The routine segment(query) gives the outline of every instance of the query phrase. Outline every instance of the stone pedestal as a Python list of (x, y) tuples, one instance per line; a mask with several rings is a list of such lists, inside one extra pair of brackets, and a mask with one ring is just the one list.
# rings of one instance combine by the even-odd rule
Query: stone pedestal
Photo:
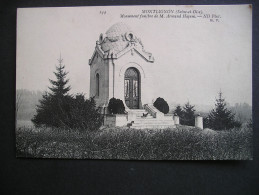
[(197, 127), (203, 129), (203, 117), (202, 117), (199, 115), (195, 117), (195, 127)]
[(179, 125), (180, 124), (179, 121), (179, 116), (175, 115), (174, 114), (173, 118), (175, 125)]
[(104, 125), (109, 127), (122, 126), (126, 126), (127, 124), (127, 115), (125, 114), (107, 114), (105, 115), (104, 116)]

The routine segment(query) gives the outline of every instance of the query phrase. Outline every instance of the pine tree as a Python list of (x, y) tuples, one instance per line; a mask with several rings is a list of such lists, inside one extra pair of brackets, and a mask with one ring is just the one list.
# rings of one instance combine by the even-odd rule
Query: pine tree
[(183, 113), (183, 111), (180, 105), (179, 104), (173, 112), (173, 114), (178, 116), (181, 117), (182, 117)]
[(85, 99), (85, 98), (83, 94), (77, 94), (75, 98), (72, 99), (72, 108), (70, 112), (69, 113), (70, 116), (69, 127), (74, 129), (87, 130), (91, 131), (96, 130), (101, 126), (103, 122), (103, 118), (96, 107), (96, 103), (93, 97), (89, 99)]
[(68, 94), (71, 86), (67, 86), (69, 79), (65, 79), (68, 73), (65, 70), (65, 66), (62, 64), (63, 60), (60, 56), (60, 59), (58, 60), (59, 64), (56, 68), (55, 77), (56, 75), (56, 80), (49, 80), (52, 86), (48, 88), (52, 91), (49, 93), (46, 92), (42, 97), (39, 104), (36, 109), (36, 114), (33, 118), (32, 121), (36, 127), (44, 126), (51, 127), (56, 127), (66, 129), (76, 129), (92, 131), (98, 129), (102, 125), (103, 119), (102, 117), (96, 108), (96, 104), (94, 98), (92, 98), (89, 100), (85, 99), (84, 95), (79, 94), (74, 97)]
[(68, 113), (70, 109), (69, 102), (70, 102), (72, 97), (67, 94), (70, 89), (70, 86), (66, 86), (69, 81), (66, 77), (68, 73), (64, 70), (66, 66), (62, 64), (63, 60), (60, 55), (60, 57), (58, 60), (59, 64), (56, 68), (56, 72), (54, 72), (55, 76), (56, 76), (56, 80), (53, 80), (49, 79), (49, 80), (52, 85), (53, 86), (48, 88), (51, 90), (51, 93), (45, 92), (45, 93), (40, 101), (40, 102), (39, 106), (38, 104), (36, 110), (36, 115), (33, 117), (32, 122), (37, 126), (45, 125), (46, 126), (58, 127), (63, 126), (67, 126), (66, 122), (68, 121)]
[(60, 59), (58, 59), (59, 64), (60, 65), (56, 66), (56, 71), (58, 72), (54, 72), (54, 73), (56, 77), (56, 81), (49, 79), (50, 83), (54, 86), (48, 88), (52, 91), (52, 95), (58, 97), (62, 97), (66, 95), (71, 88), (70, 86), (66, 86), (66, 85), (69, 81), (69, 79), (66, 79), (68, 72), (64, 71), (65, 67), (66, 66), (62, 64), (63, 62), (63, 60), (60, 55)]
[(46, 92), (42, 95), (42, 99), (39, 100), (40, 105), (37, 105), (36, 110), (36, 116), (35, 114), (31, 121), (33, 122), (36, 127), (38, 127), (42, 125), (49, 126), (56, 126), (58, 125), (54, 125), (55, 121), (56, 121), (54, 116), (53, 113), (53, 107), (54, 103), (53, 100), (50, 95)]
[(240, 126), (241, 124), (234, 120), (235, 114), (230, 111), (230, 110), (226, 108), (226, 104), (225, 100), (222, 96), (222, 92), (220, 90), (218, 99), (216, 99), (215, 108), (209, 113), (208, 120), (208, 126), (213, 129), (218, 130), (222, 130), (231, 129), (231, 128)]
[(194, 126), (195, 124), (195, 111), (194, 107), (196, 106), (190, 104), (188, 101), (184, 106), (183, 109), (182, 119), (182, 123), (183, 125)]
[(182, 123), (183, 115), (183, 111), (181, 106), (179, 104), (173, 112), (173, 114), (179, 117), (179, 121), (181, 125)]

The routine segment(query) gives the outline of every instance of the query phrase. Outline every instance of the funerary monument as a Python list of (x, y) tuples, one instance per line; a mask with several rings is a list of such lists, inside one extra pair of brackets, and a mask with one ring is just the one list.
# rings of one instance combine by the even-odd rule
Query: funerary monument
[(92, 56), (89, 61), (90, 69), (90, 96), (95, 98), (97, 106), (101, 109), (103, 113), (107, 113), (107, 107), (110, 99), (114, 97), (122, 100), (126, 109), (126, 116), (116, 117), (111, 120), (107, 118), (106, 122), (111, 121), (117, 126), (122, 126), (131, 123), (132, 127), (140, 128), (155, 127), (163, 127), (174, 126), (174, 121), (172, 116), (166, 116), (155, 108), (152, 102), (156, 97), (153, 96), (153, 66), (156, 64), (152, 53), (146, 51), (142, 42), (138, 35), (131, 31), (131, 30), (125, 23), (116, 23), (109, 28), (106, 32), (99, 35), (99, 40), (96, 41), (96, 46)]

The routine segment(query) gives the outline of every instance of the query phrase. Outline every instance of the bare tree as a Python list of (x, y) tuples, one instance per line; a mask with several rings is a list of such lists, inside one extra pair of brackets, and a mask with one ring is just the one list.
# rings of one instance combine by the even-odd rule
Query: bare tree
[(16, 90), (16, 104), (15, 111), (16, 123), (17, 121), (18, 112), (20, 108), (23, 101), (23, 97), (22, 99), (23, 95), (23, 91), (21, 90)]

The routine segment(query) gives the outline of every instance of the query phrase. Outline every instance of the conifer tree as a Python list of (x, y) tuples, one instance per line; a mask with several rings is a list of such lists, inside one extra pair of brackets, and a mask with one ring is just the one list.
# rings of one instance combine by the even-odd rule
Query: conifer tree
[(69, 79), (66, 79), (66, 77), (68, 73), (63, 69), (65, 69), (65, 65), (61, 64), (63, 63), (63, 60), (60, 55), (60, 58), (58, 60), (59, 64), (60, 65), (56, 66), (56, 71), (58, 72), (54, 72), (55, 76), (56, 76), (56, 80), (53, 80), (49, 79), (50, 83), (54, 86), (48, 88), (52, 91), (52, 96), (61, 97), (65, 96), (71, 88), (70, 86), (66, 86), (69, 81)]
[(102, 125), (103, 119), (96, 107), (96, 104), (94, 98), (86, 99), (83, 94), (78, 94), (74, 97), (68, 94), (71, 86), (67, 86), (69, 79), (65, 79), (68, 73), (65, 70), (65, 66), (62, 64), (63, 60), (60, 56), (58, 67), (56, 65), (56, 72), (54, 72), (57, 80), (49, 80), (52, 85), (49, 89), (50, 89), (51, 93), (45, 93), (37, 106), (36, 110), (37, 114), (33, 117), (32, 121), (36, 127), (44, 126), (51, 127), (55, 127), (67, 129), (77, 129), (85, 131), (86, 130), (91, 131), (96, 130)]
[(195, 111), (194, 107), (196, 106), (190, 104), (189, 101), (184, 105), (183, 110), (182, 119), (182, 123), (183, 125), (194, 126), (195, 122)]
[(215, 108), (209, 113), (208, 120), (209, 127), (216, 130), (223, 130), (230, 129), (234, 127), (237, 127), (241, 125), (240, 123), (234, 120), (235, 114), (230, 111), (232, 110), (227, 109), (225, 100), (222, 96), (222, 92), (220, 90), (218, 99), (216, 99)]
[(178, 116), (181, 117), (182, 117), (183, 113), (183, 111), (180, 105), (179, 104), (173, 112), (173, 114)]
[(182, 123), (183, 115), (183, 111), (181, 106), (179, 104), (173, 112), (173, 114), (179, 117), (179, 121), (181, 125)]
[(70, 86), (66, 86), (69, 81), (66, 77), (68, 73), (64, 70), (66, 66), (62, 64), (63, 60), (60, 55), (60, 57), (58, 60), (59, 64), (56, 68), (56, 72), (54, 72), (55, 76), (56, 76), (56, 80), (53, 80), (49, 79), (49, 80), (52, 85), (52, 86), (48, 88), (51, 90), (51, 93), (45, 92), (45, 93), (37, 106), (36, 110), (37, 114), (33, 117), (32, 121), (35, 125), (36, 126), (40, 126), (42, 125), (55, 127), (66, 126), (66, 121), (68, 121), (68, 113), (70, 109), (69, 102), (70, 100), (71, 102), (71, 98), (72, 97), (67, 94), (70, 89)]

